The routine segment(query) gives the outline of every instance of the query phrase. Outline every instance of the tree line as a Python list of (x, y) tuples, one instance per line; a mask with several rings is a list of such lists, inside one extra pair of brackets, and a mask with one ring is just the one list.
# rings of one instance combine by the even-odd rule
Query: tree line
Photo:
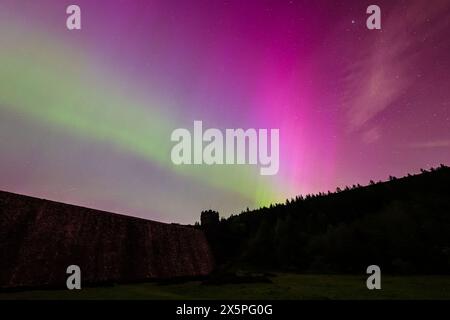
[(267, 270), (286, 270), (298, 272), (327, 273), (359, 273), (369, 265), (378, 264), (384, 272), (403, 274), (419, 273), (424, 274), (450, 274), (450, 168), (442, 165), (428, 171), (422, 169), (420, 174), (397, 178), (391, 176), (388, 181), (376, 183), (372, 181), (366, 186), (357, 185), (332, 192), (296, 197), (281, 204), (275, 204), (252, 211), (248, 210), (221, 220), (217, 212), (211, 210), (202, 212), (202, 224), (220, 268), (246, 267)]

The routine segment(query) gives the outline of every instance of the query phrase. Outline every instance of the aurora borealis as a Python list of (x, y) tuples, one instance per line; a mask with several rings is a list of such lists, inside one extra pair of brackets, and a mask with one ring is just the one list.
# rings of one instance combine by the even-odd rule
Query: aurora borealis
[[(73, 2), (55, 0), (25, 1), (0, 0), (0, 189), (38, 197), (168, 222), (193, 223), (203, 209), (213, 208), (225, 215), (283, 200), (294, 195), (333, 190), (337, 187), (387, 178), (450, 162), (450, 1), (375, 1), (382, 9), (382, 30), (368, 30), (365, 26), (367, 1), (206, 1), (140, 1), (74, 1), (82, 10), (82, 30), (68, 31), (65, 27), (65, 8)], [(276, 176), (260, 176), (257, 168), (249, 166), (174, 166), (170, 159), (170, 134), (175, 128), (190, 128), (194, 120), (202, 120), (205, 126), (217, 128), (280, 128), (280, 170)]]

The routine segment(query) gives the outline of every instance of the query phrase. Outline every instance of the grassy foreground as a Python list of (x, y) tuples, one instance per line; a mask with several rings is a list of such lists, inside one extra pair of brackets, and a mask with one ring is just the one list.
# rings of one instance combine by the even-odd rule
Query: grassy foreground
[(282, 273), (270, 278), (274, 283), (232, 284), (214, 286), (210, 285), (203, 285), (198, 281), (192, 281), (183, 283), (164, 285), (156, 283), (144, 283), (106, 287), (84, 288), (78, 291), (60, 290), (42, 290), (0, 293), (0, 300), (11, 299), (330, 299), (450, 299), (450, 276), (382, 276), (382, 290), (367, 290), (366, 285), (366, 277), (351, 275), (305, 275)]

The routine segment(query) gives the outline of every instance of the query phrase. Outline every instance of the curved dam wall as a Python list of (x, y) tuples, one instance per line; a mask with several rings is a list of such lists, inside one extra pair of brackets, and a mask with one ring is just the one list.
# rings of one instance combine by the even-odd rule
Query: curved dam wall
[(65, 287), (67, 277), (66, 270), (69, 265), (78, 265), (81, 269), (82, 285), (106, 282), (127, 282), (180, 277), (191, 277), (208, 275), (214, 267), (213, 256), (205, 236), (201, 230), (188, 226), (162, 223), (70, 205), (0, 191), (0, 288), (35, 287)]

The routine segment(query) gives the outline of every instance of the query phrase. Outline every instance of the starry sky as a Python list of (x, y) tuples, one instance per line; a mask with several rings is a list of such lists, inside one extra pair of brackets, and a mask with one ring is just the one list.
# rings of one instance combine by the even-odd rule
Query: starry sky
[[(390, 175), (401, 176), (441, 164), (450, 164), (450, 2), (446, 0), (333, 1), (199, 0), (70, 1), (51, 0), (29, 1), (0, 0), (0, 190), (18, 193), (166, 222), (194, 223), (203, 209), (216, 209), (224, 216), (286, 199), (295, 195), (322, 192), (353, 184), (367, 184), (369, 180), (385, 180)], [(170, 160), (171, 132), (177, 128), (192, 128), (194, 120), (202, 120), (205, 128), (276, 128), (280, 130), (280, 170), (276, 176), (261, 176), (257, 166), (175, 166)], [(81, 7), (82, 30), (69, 31), (66, 27), (66, 6), (76, 3)], [(366, 7), (375, 3), (381, 8), (382, 30), (367, 30)]]

